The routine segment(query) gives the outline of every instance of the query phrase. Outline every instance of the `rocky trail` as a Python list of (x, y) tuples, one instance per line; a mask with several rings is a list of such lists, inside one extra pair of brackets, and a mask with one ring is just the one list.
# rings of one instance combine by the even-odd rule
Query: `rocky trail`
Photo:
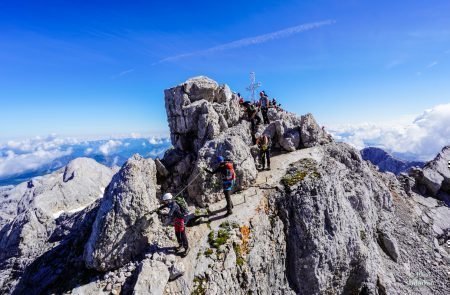
[(225, 216), (226, 211), (221, 209), (225, 208), (226, 204), (225, 199), (209, 205), (208, 211), (217, 213), (209, 214), (209, 218), (198, 225), (193, 226), (188, 228), (188, 237), (191, 242), (191, 250), (187, 257), (177, 257), (177, 261), (182, 262), (185, 267), (185, 274), (177, 280), (170, 282), (166, 287), (165, 294), (186, 294), (192, 287), (198, 261), (196, 257), (202, 249), (208, 248), (208, 234), (213, 230), (219, 230), (222, 223), (237, 224), (241, 226), (250, 226), (251, 219), (255, 216), (264, 204), (263, 199), (268, 197), (268, 194), (280, 186), (281, 179), (285, 176), (287, 170), (290, 164), (299, 160), (307, 158), (319, 161), (321, 157), (319, 148), (310, 148), (288, 153), (284, 153), (271, 158), (271, 171), (261, 171), (252, 187), (242, 191), (232, 194), (232, 200), (234, 205), (233, 214), (230, 216)]

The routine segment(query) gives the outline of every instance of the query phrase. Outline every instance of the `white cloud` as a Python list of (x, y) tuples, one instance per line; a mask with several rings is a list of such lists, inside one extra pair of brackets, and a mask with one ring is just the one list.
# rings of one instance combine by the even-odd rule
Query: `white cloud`
[(118, 147), (122, 145), (122, 142), (118, 140), (110, 140), (100, 146), (99, 149), (99, 150), (102, 154), (106, 156), (110, 154), (111, 152), (115, 151)]
[(93, 152), (93, 148), (90, 148), (90, 147), (86, 149), (84, 153), (85, 155), (89, 155)]
[(17, 154), (10, 150), (6, 152), (6, 157), (0, 157), (0, 177), (6, 177), (21, 173), (28, 171), (32, 171), (37, 169), (47, 164), (60, 157), (69, 155), (73, 152), (70, 148), (66, 150), (55, 149), (47, 150), (39, 149), (35, 151), (29, 153), (23, 154)]
[(209, 48), (202, 50), (168, 57), (161, 60), (156, 63), (161, 63), (165, 62), (178, 60), (184, 58), (197, 55), (208, 54), (221, 51), (249, 46), (259, 44), (278, 39), (288, 37), (292, 35), (300, 33), (314, 29), (322, 27), (322, 26), (334, 24), (336, 22), (333, 20), (325, 20), (325, 21), (309, 23), (304, 24), (288, 28), (274, 32), (252, 37), (241, 39)]
[(439, 63), (436, 61), (435, 61), (431, 62), (431, 63), (427, 65), (427, 68), (431, 68), (437, 65)]
[(148, 142), (153, 145), (157, 145), (162, 144), (169, 143), (170, 139), (166, 137), (152, 137), (148, 139)]
[(398, 122), (394, 124), (377, 124), (365, 123), (357, 125), (347, 126), (338, 126), (330, 129), (330, 131), (337, 140), (346, 142), (360, 149), (369, 146), (377, 146), (391, 152), (412, 156), (419, 160), (429, 160), (435, 157), (438, 152), (445, 146), (450, 144), (450, 104), (442, 104), (427, 110), (413, 120), (408, 122)]
[(6, 177), (21, 173), (35, 170), (50, 163), (58, 158), (72, 154), (73, 150), (70, 146), (78, 143), (78, 140), (73, 138), (60, 138), (53, 134), (46, 137), (42, 137), (38, 136), (33, 138), (19, 141), (14, 141), (12, 140), (0, 145), (0, 178)]

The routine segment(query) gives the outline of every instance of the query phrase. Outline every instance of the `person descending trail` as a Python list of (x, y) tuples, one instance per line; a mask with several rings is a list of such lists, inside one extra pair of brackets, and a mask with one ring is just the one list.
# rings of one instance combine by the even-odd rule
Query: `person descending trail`
[(233, 163), (231, 160), (226, 160), (220, 155), (217, 159), (219, 163), (218, 167), (212, 171), (205, 168), (204, 170), (209, 173), (212, 174), (219, 172), (221, 173), (222, 179), (223, 191), (226, 199), (227, 205), (226, 207), (227, 211), (227, 216), (232, 214), (233, 204), (231, 198), (231, 192), (235, 184), (236, 176)]
[[(187, 205), (185, 201), (182, 197), (178, 197), (174, 199), (171, 193), (167, 193), (163, 195), (162, 200), (165, 204), (157, 210), (160, 210), (166, 207), (170, 208), (169, 209), (168, 218), (168, 225), (173, 220), (176, 238), (179, 245), (177, 248), (177, 253), (182, 255), (184, 258), (189, 252), (189, 245), (185, 227), (185, 222), (184, 218), (188, 213)], [(183, 247), (184, 252), (180, 251)]]
[(268, 97), (264, 91), (261, 91), (260, 94), (259, 104), (261, 108), (262, 116), (263, 116), (264, 124), (270, 124), (270, 122), (268, 116), (268, 110), (270, 103), (270, 101)]
[(254, 135), (256, 133), (257, 125), (261, 124), (261, 119), (258, 114), (259, 111), (257, 107), (249, 101), (245, 101), (239, 104), (245, 108), (246, 113), (251, 124), (251, 127), (252, 139), (254, 145), (256, 139)]
[(266, 160), (267, 162), (267, 170), (270, 170), (270, 152), (271, 142), (270, 138), (265, 135), (260, 135), (262, 134), (258, 133), (255, 135), (256, 139), (256, 143), (260, 151), (260, 158), (262, 166), (262, 170), (266, 169), (265, 168)]

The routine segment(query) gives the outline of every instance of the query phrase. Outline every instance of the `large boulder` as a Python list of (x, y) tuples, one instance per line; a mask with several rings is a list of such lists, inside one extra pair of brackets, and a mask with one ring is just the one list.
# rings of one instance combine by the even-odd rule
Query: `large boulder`
[(155, 214), (148, 214), (159, 207), (159, 202), (156, 196), (156, 165), (152, 159), (145, 159), (137, 154), (128, 160), (114, 177), (108, 186), (102, 201), (92, 228), (92, 233), (85, 247), (84, 258), (87, 267), (102, 271), (110, 270), (120, 267), (141, 254), (148, 244), (148, 239), (152, 237), (152, 232), (147, 232), (147, 229), (156, 231), (159, 227), (159, 220)]
[[(287, 246), (287, 274), (293, 289), (299, 294), (366, 294), (363, 290), (373, 292), (368, 294), (375, 294), (378, 275), (382, 277), (380, 250), (380, 246), (372, 237), (376, 235), (379, 222), (386, 216), (389, 216), (391, 208), (391, 197), (388, 187), (376, 178), (373, 171), (361, 158), (357, 151), (345, 144), (333, 144), (324, 148), (324, 156), (320, 161), (304, 159), (292, 165), (282, 182), (285, 186), (285, 193), (280, 195), (279, 202), (280, 213), (285, 222)], [(392, 239), (383, 239), (384, 245), (390, 246), (396, 242)]]
[(445, 146), (442, 150), (433, 160), (425, 164), (422, 170), (417, 168), (410, 173), (416, 180), (416, 184), (420, 187), (421, 186), (425, 188), (426, 192), (432, 196), (442, 200), (449, 204), (450, 204), (450, 170), (448, 166), (450, 159), (450, 146)]
[(133, 294), (139, 295), (142, 294), (149, 294), (160, 295), (164, 294), (165, 285), (169, 280), (170, 273), (167, 267), (164, 263), (159, 261), (151, 260), (146, 259), (142, 261), (141, 265), (141, 269), (134, 287)]
[(257, 176), (257, 170), (253, 158), (251, 154), (249, 145), (239, 136), (229, 136), (225, 135), (207, 142), (198, 154), (198, 159), (190, 179), (191, 184), (188, 188), (189, 196), (193, 196), (194, 199), (199, 205), (204, 206), (209, 203), (215, 202), (223, 198), (220, 175), (210, 176), (204, 169), (214, 170), (217, 166), (217, 157), (222, 156), (233, 161), (237, 178), (236, 185), (237, 190), (247, 187), (253, 183)]
[(301, 142), (301, 148), (307, 148), (312, 147), (317, 145), (321, 145), (333, 142), (331, 135), (327, 133), (324, 129), (319, 126), (312, 115), (312, 114), (308, 113), (308, 114), (301, 116), (300, 134)]
[(219, 86), (215, 81), (203, 76), (199, 76), (191, 79), (175, 87), (165, 90), (165, 102), (168, 121), (171, 134), (172, 144), (177, 148), (184, 151), (193, 152), (197, 152), (207, 140), (211, 140), (226, 128), (235, 125), (239, 120), (240, 109), (237, 97), (233, 94), (227, 85)]

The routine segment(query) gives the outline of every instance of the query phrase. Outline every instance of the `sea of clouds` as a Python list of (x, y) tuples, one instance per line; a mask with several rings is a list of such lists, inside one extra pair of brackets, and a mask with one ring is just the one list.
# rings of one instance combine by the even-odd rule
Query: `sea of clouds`
[(134, 154), (138, 153), (145, 157), (150, 157), (152, 158), (161, 157), (167, 149), (171, 146), (170, 139), (163, 137), (139, 137), (134, 134), (127, 138), (123, 138), (92, 140), (82, 140), (74, 138), (66, 138), (55, 135), (51, 135), (46, 137), (37, 137), (17, 141), (11, 140), (4, 143), (0, 144), (0, 185), (16, 184), (26, 180), (32, 177), (49, 173), (64, 166), (73, 159), (79, 157), (90, 157), (107, 166), (120, 166), (130, 157)]
[(407, 160), (414, 160), (427, 161), (433, 159), (441, 150), (445, 146), (450, 145), (450, 103), (435, 106), (426, 110), (421, 114), (409, 121), (400, 122), (389, 124), (375, 124), (367, 123), (352, 125), (332, 127), (328, 130), (334, 137), (338, 141), (346, 142), (359, 149), (370, 146), (380, 147), (398, 157)]

